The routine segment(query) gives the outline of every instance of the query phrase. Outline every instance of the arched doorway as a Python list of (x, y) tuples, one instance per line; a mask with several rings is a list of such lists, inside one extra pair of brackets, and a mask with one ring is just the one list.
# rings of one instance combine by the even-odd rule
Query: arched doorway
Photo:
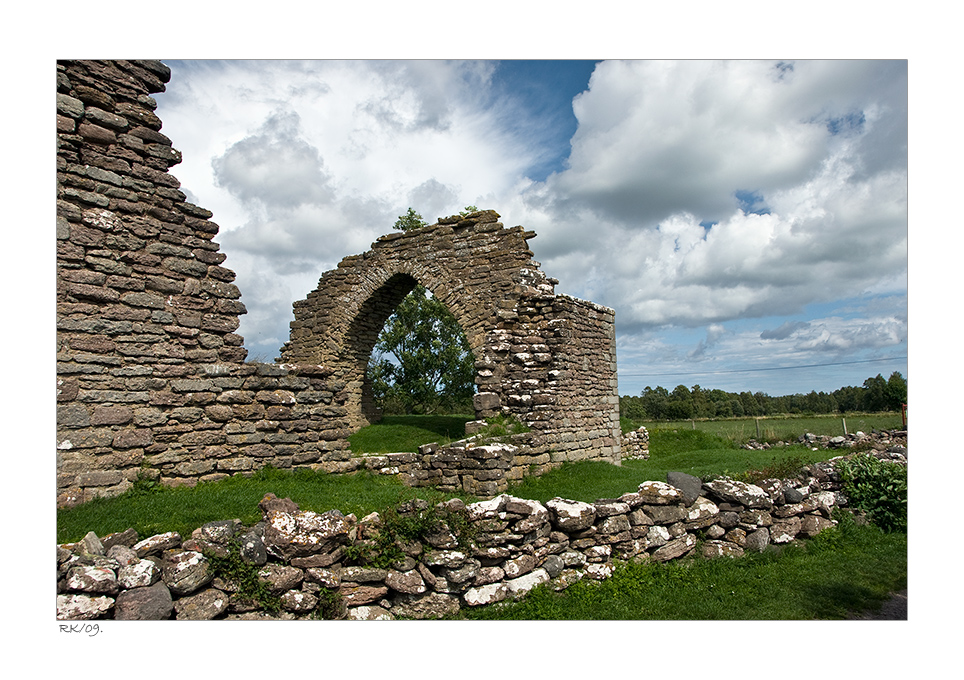
[(474, 403), (477, 418), (510, 412), (529, 426), (562, 461), (588, 458), (619, 459), (619, 427), (613, 310), (553, 292), (556, 281), (545, 276), (526, 241), (536, 235), (519, 227), (505, 228), (493, 210), (440, 218), (437, 224), (380, 237), (365, 254), (346, 257), (336, 268), (323, 274), (316, 290), (295, 305), (290, 339), (281, 352), (284, 363), (319, 364), (329, 368), (347, 393), (348, 422), (356, 429), (366, 425), (373, 414), (371, 396), (365, 383), (365, 369), (381, 328), (403, 298), (419, 283), (431, 291), (459, 321), (475, 359), (477, 390)]

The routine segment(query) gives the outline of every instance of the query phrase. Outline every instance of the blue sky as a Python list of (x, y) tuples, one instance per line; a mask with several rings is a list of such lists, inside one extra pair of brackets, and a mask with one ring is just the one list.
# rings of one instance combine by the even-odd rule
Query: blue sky
[(521, 128), (534, 137), (542, 136), (547, 155), (528, 167), (525, 173), (528, 178), (543, 182), (550, 173), (564, 170), (570, 151), (570, 140), (577, 130), (578, 122), (573, 112), (571, 100), (587, 89), (589, 79), (597, 62), (590, 60), (504, 60), (497, 62), (493, 75), (493, 89), (501, 95), (516, 99), (523, 108), (524, 114), (516, 122)]
[(430, 221), (470, 205), (498, 210), (507, 226), (521, 224), (539, 234), (529, 243), (546, 274), (560, 280), (556, 290), (616, 309), (620, 394), (637, 394), (646, 386), (691, 386), (785, 394), (858, 385), (875, 374), (907, 373), (907, 62), (879, 60), (596, 61), (168, 61), (173, 77), (158, 101), (158, 115), (185, 160), (172, 170), (191, 200), (213, 211), (221, 230), (218, 238), (249, 311), (239, 330), (252, 357), (272, 360), (287, 337), (292, 301), (304, 298), (343, 256), (364, 252), (410, 205)]

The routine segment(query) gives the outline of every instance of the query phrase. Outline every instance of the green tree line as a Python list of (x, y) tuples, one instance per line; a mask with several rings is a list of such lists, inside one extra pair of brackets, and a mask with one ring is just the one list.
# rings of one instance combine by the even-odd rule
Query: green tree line
[(681, 384), (671, 391), (661, 387), (646, 387), (639, 396), (620, 396), (620, 411), (622, 416), (636, 420), (682, 420), (696, 418), (752, 417), (782, 414), (826, 414), (837, 413), (895, 411), (907, 402), (907, 382), (900, 372), (893, 372), (888, 380), (880, 374), (866, 380), (861, 387), (843, 387), (830, 393), (813, 391), (809, 393), (772, 397), (762, 392), (729, 392), (717, 389), (707, 390), (695, 384), (691, 389)]

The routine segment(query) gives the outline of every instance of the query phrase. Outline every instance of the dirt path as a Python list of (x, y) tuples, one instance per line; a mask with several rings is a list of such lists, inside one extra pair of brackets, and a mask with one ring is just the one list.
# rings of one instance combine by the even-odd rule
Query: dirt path
[(908, 609), (907, 588), (901, 591), (893, 594), (889, 600), (885, 602), (879, 612), (858, 614), (852, 615), (848, 618), (852, 620), (908, 620)]

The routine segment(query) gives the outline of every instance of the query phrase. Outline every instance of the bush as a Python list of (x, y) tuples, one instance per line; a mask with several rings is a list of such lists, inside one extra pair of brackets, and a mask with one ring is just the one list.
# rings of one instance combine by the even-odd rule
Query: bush
[(390, 568), (405, 557), (402, 547), (404, 543), (424, 543), (428, 536), (451, 532), (461, 548), (466, 548), (469, 540), (475, 535), (466, 510), (452, 510), (417, 499), (403, 505), (408, 506), (406, 512), (400, 512), (398, 508), (389, 508), (380, 514), (379, 522), (367, 541), (357, 542), (345, 548), (346, 555), (351, 562), (378, 568)]
[(848, 498), (851, 507), (865, 511), (872, 522), (885, 531), (907, 531), (907, 471), (905, 466), (893, 462), (880, 460), (869, 454), (860, 454), (837, 464), (843, 485), (843, 489)]

